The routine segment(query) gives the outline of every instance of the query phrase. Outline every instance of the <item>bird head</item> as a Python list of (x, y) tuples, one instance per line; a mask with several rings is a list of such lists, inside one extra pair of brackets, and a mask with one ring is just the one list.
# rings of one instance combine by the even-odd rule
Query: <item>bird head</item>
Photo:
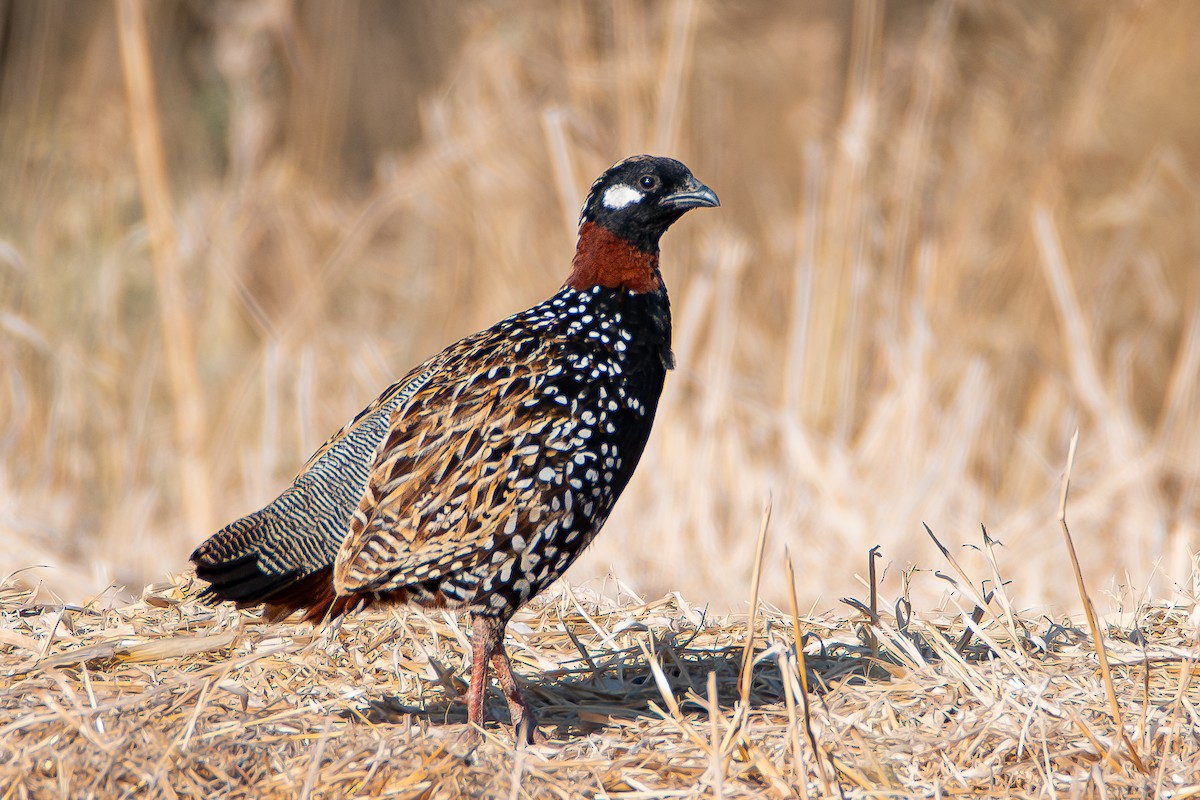
[(719, 199), (711, 189), (696, 179), (685, 165), (672, 158), (638, 155), (620, 161), (604, 172), (593, 184), (583, 208), (580, 220), (581, 227), (590, 222), (602, 227), (645, 252), (657, 252), (659, 240), (667, 228), (691, 208), (720, 206)]

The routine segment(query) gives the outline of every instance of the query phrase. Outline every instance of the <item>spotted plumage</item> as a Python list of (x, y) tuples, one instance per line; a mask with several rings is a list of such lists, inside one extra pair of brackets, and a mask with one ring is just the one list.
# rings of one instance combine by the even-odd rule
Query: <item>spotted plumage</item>
[(659, 238), (687, 209), (719, 205), (715, 194), (673, 159), (639, 156), (615, 164), (593, 184), (581, 216), (579, 242), (566, 285), (548, 300), (454, 344), (424, 362), (392, 386), (314, 454), (294, 482), (273, 503), (217, 532), (191, 555), (209, 597), (249, 606), (263, 604), (272, 619), (302, 608), (312, 622), (377, 602), (414, 602), (425, 606), (467, 609), (472, 617), (473, 656), (468, 718), (479, 726), (483, 721), (483, 697), (489, 660), (495, 667), (515, 724), (534, 736), (534, 720), (515, 681), (503, 644), (504, 627), (517, 609), (560, 576), (598, 533), (630, 478), (647, 441), (666, 373), (673, 366), (669, 302), (659, 269)]

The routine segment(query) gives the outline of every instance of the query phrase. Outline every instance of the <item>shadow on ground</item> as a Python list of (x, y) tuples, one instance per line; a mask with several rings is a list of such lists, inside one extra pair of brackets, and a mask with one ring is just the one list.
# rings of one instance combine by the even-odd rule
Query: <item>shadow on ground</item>
[[(538, 674), (527, 667), (517, 670), (524, 678), (522, 683), (541, 727), (556, 738), (576, 736), (628, 724), (645, 717), (658, 719), (666, 704), (647, 657), (639, 648), (628, 648), (611, 654), (596, 654), (559, 669)], [(654, 642), (659, 665), (671, 692), (683, 713), (707, 714), (707, 675), (715, 673), (718, 705), (728, 714), (738, 699), (738, 679), (744, 655), (741, 644), (715, 648), (689, 646), (687, 636), (671, 636)], [(848, 681), (886, 681), (890, 677), (870, 648), (840, 644), (808, 658), (810, 690), (821, 694)], [(368, 700), (367, 719), (375, 723), (466, 725), (466, 700), (446, 688), (419, 707), (388, 695)], [(749, 697), (751, 708), (780, 707), (786, 703), (784, 681), (776, 655), (756, 649), (756, 662)], [(509, 716), (503, 699), (494, 683), (489, 690), (487, 706), (488, 719), (508, 726)]]

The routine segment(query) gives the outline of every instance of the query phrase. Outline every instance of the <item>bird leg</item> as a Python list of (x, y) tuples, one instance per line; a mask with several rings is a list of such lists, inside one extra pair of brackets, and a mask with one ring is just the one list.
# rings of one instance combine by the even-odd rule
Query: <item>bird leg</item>
[(546, 738), (536, 730), (536, 720), (513, 674), (511, 663), (504, 647), (505, 622), (486, 617), (475, 617), (472, 621), (472, 671), (467, 695), (469, 723), (482, 728), (484, 721), (484, 701), (486, 694), (489, 663), (494, 667), (509, 708), (515, 735), (524, 738), (527, 743), (542, 743)]
[(515, 679), (509, 658), (502, 644), (499, 651), (493, 654), (492, 662), (509, 708), (515, 736), (523, 739), (528, 744), (544, 744), (547, 738), (536, 729), (536, 718)]
[(477, 619), (472, 621), (472, 662), (471, 675), (467, 692), (468, 714), (468, 723), (478, 729), (482, 728), (484, 721), (484, 702), (488, 675), (490, 643), (486, 642), (487, 632), (480, 624), (483, 620)]

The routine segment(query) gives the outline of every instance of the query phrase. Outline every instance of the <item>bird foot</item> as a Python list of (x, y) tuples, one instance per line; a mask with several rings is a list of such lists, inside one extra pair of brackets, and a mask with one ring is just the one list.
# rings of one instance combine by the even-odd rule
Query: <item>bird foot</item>
[[(518, 746), (525, 745), (543, 745), (549, 742), (549, 738), (536, 727), (536, 720), (531, 714), (521, 717), (514, 717), (513, 729), (514, 739)], [(472, 748), (478, 747), (483, 741), (482, 733), (483, 729), (475, 725), (470, 725), (464, 739), (466, 744)]]
[(509, 704), (515, 738), (518, 743), (523, 742), (527, 745), (542, 745), (547, 743), (548, 739), (542, 732), (538, 730), (536, 717), (522, 699), (519, 703), (511, 700)]
[(480, 729), (484, 722), (484, 702), (489, 662), (495, 668), (498, 681), (508, 705), (516, 739), (527, 744), (543, 744), (548, 740), (537, 728), (536, 718), (529, 706), (513, 672), (510, 660), (503, 646), (504, 622), (493, 618), (477, 617), (472, 621), (472, 672), (467, 694), (468, 704), (468, 721)]

